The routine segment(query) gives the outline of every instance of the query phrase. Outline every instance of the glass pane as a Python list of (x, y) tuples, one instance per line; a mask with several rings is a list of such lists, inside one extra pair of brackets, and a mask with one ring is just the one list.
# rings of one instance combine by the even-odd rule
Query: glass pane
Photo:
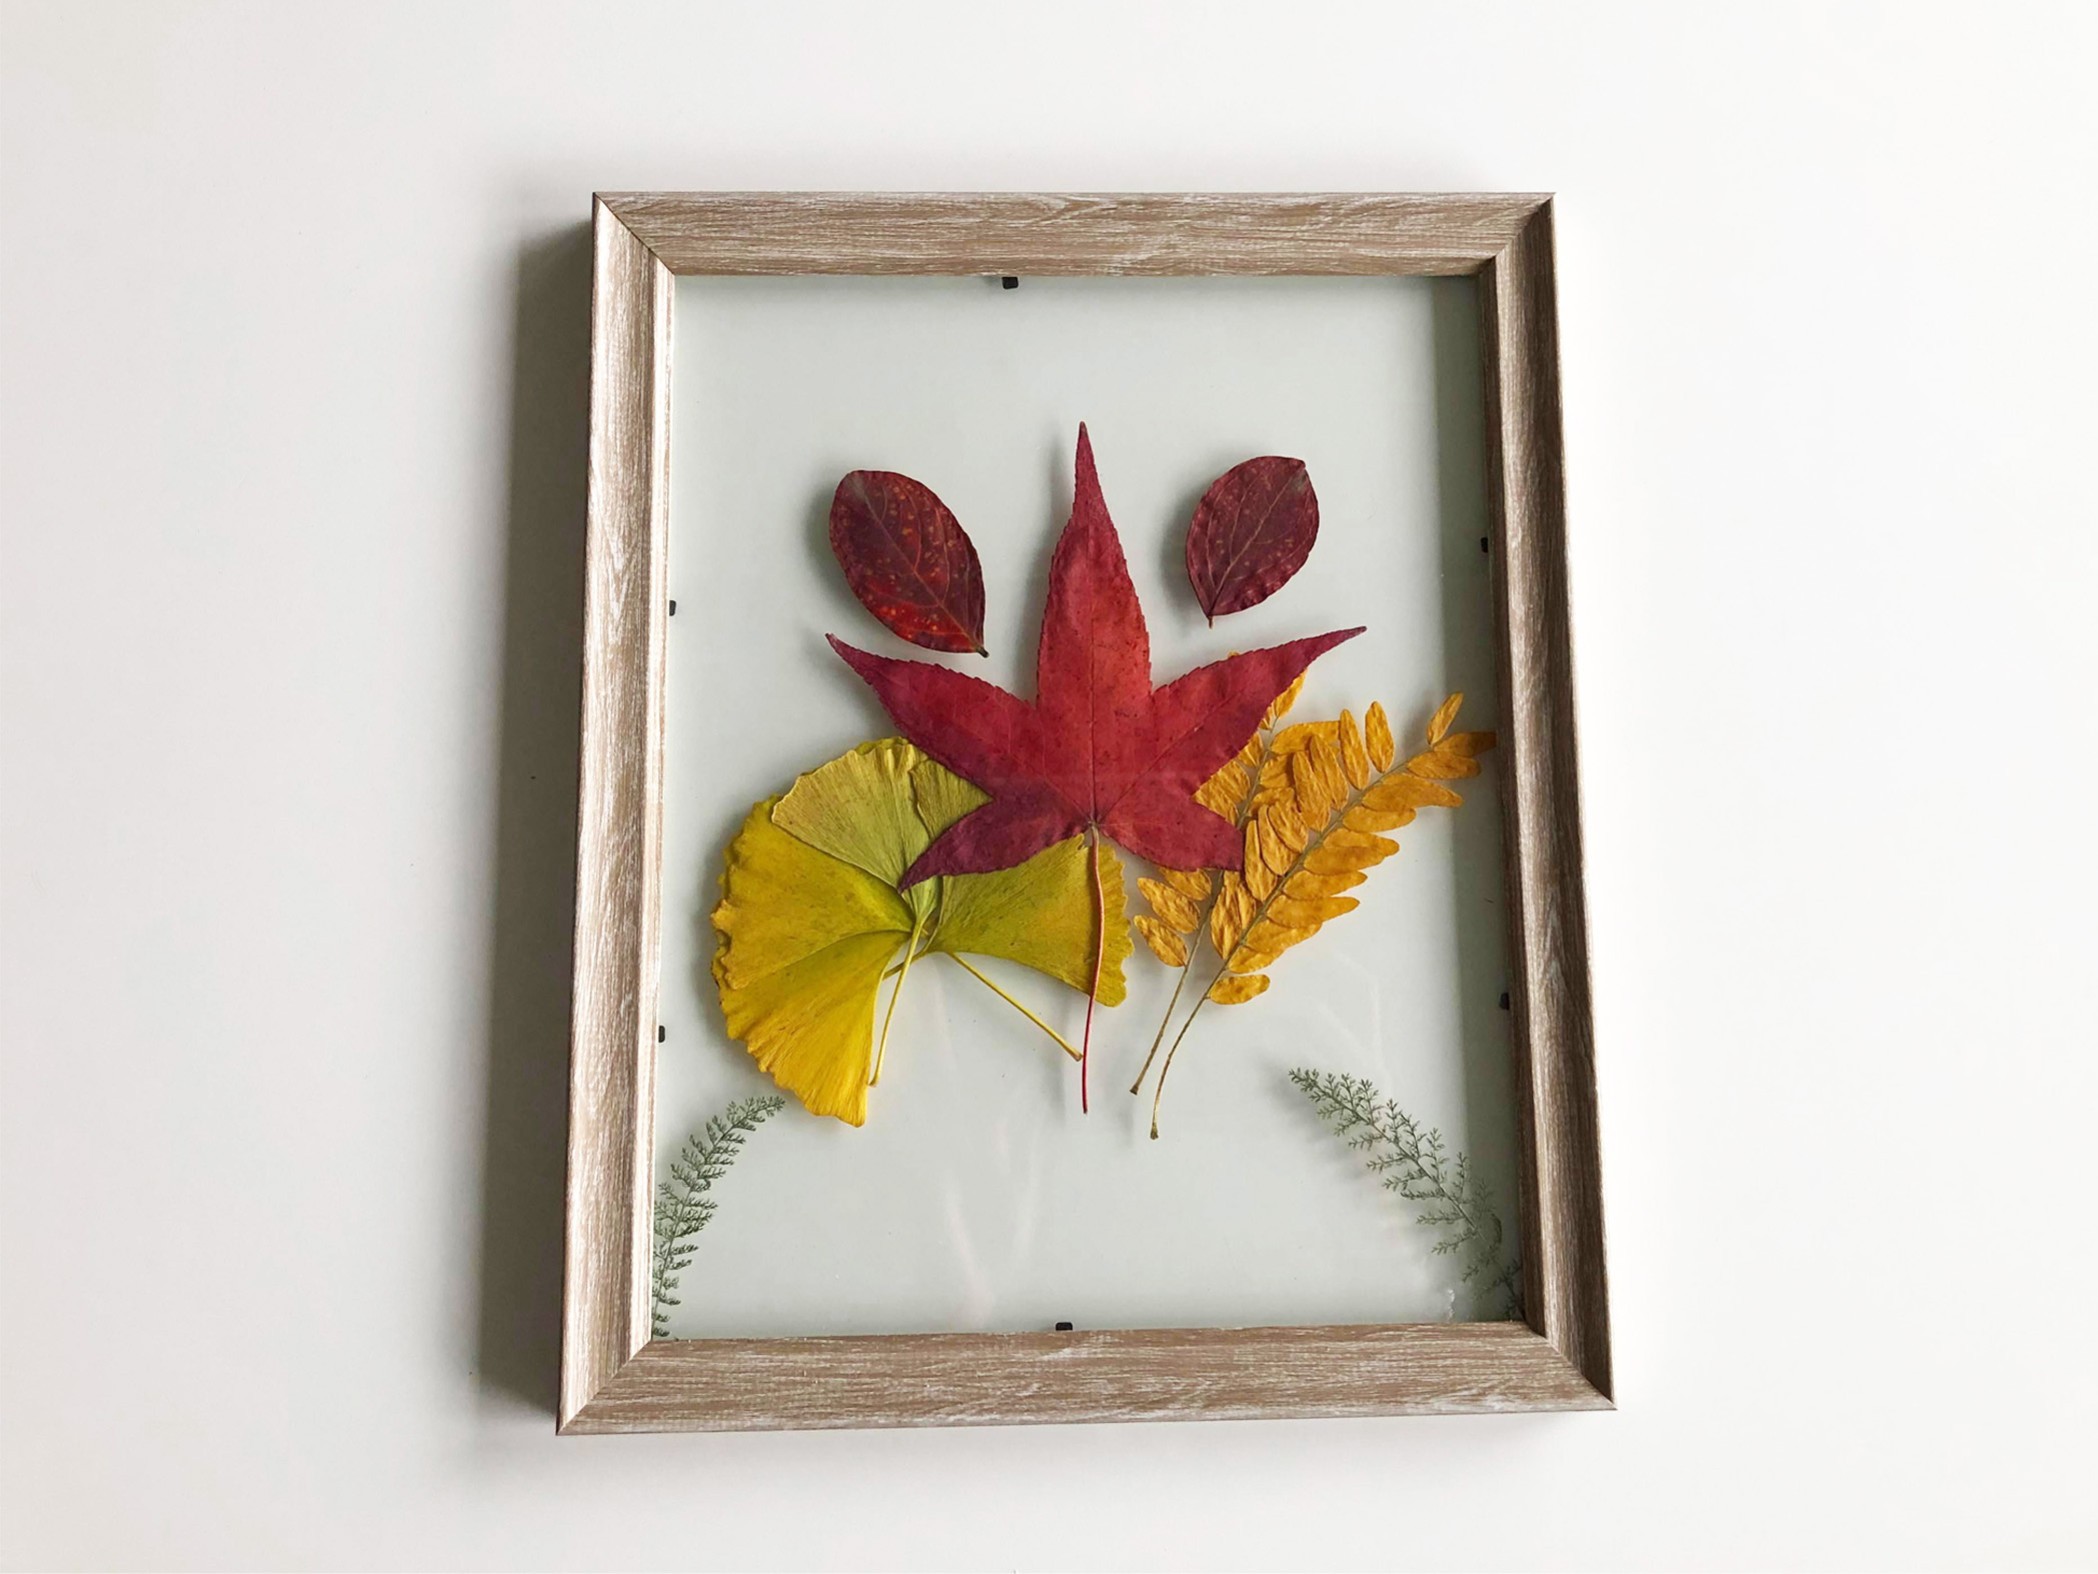
[[(957, 667), (1030, 699), (1050, 554), (1070, 509), (1075, 432), (1088, 422), (1104, 491), (1148, 622), (1156, 682), (1237, 651), (1361, 623), (1369, 632), (1316, 662), (1289, 721), (1330, 720), (1382, 701), (1406, 759), (1447, 694), (1465, 694), (1459, 731), (1498, 725), (1483, 484), (1476, 292), (1469, 280), (1359, 279), (991, 279), (681, 279), (675, 305), (662, 995), (655, 1149), (664, 1182), (683, 1142), (733, 1101), (779, 1091), (728, 1032), (711, 969), (724, 854), (756, 802), (894, 725), (823, 637)], [(1077, 1066), (994, 985), (1077, 1043), (1085, 994), (1009, 961), (924, 954), (908, 972), (863, 1127), (811, 1115), (791, 1093), (706, 1194), (716, 1209), (689, 1246), (664, 1323), (674, 1337), (1418, 1321), (1509, 1316), (1517, 1231), (1497, 753), (1451, 807), (1425, 807), (1353, 895), (1361, 904), (1279, 958), (1259, 999), (1203, 1006), (1180, 1045), (1151, 1138), (1152, 1084), (1129, 1094), (1180, 976), (1139, 944), (1127, 963), (1128, 999), (1095, 1016), (1090, 1113), (1080, 1113)], [(828, 506), (840, 477), (859, 468), (904, 472), (934, 489), (975, 541), (985, 581), (987, 658), (918, 652), (885, 632), (853, 598), (827, 543)], [(1189, 514), (1213, 477), (1262, 453), (1303, 458), (1320, 503), (1320, 539), (1301, 573), (1263, 604), (1208, 626), (1190, 590), (1182, 556)], [(1295, 1068), (1363, 1079), (1442, 1141), (1440, 1184), (1372, 1171), (1340, 1138), (1290, 1077)], [(1216, 969), (1203, 952), (1179, 1001), (1183, 1017)], [(1134, 884), (1149, 868), (1125, 856), (1130, 914), (1148, 911)], [(1441, 1254), (1469, 1219), (1480, 1235)], [(895, 980), (880, 984), (876, 1030)]]

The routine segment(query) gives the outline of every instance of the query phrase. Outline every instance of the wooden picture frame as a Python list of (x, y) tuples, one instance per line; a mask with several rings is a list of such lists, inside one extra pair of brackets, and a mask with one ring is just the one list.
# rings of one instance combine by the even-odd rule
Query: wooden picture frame
[[(1610, 1408), (1611, 1375), (1571, 672), (1551, 200), (1541, 195), (1158, 195), (618, 193), (595, 199), (584, 680), (560, 1425), (562, 1433), (1441, 1413)], [(1505, 767), (1502, 776), (1527, 1322), (650, 1341), (650, 1249), (660, 901), (672, 280), (678, 274), (1177, 275), (1393, 274), (1478, 276)]]

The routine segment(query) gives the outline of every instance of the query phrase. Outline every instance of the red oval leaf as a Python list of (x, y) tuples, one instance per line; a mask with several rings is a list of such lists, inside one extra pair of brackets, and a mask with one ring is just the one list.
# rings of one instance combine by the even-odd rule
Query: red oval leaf
[(1318, 504), (1302, 460), (1266, 455), (1238, 464), (1214, 481), (1196, 508), (1188, 530), (1186, 556), (1189, 577), (1201, 606), (1212, 622), (1218, 616), (1250, 608), (1273, 594), (1303, 566), (1317, 537)]
[(949, 510), (931, 490), (907, 475), (862, 469), (847, 474), (838, 485), (830, 510), (830, 543), (855, 596), (894, 634), (921, 647), (941, 651), (983, 653), (984, 592), (979, 561), (972, 542)]

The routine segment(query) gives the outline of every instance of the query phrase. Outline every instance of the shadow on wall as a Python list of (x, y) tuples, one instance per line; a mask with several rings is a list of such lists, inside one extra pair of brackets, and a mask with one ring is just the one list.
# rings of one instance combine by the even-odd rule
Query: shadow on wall
[(588, 347), (591, 247), (587, 224), (528, 243), (519, 256), (516, 281), (494, 881), (476, 1367), (480, 1382), (553, 1413), (556, 1404), (561, 1318), (563, 1206), (578, 762), (587, 451)]
[(1516, 1228), (1521, 1181), (1511, 1018), (1506, 1007), (1512, 962), (1504, 822), (1511, 783), (1507, 697), (1497, 658), (1501, 638), (1494, 562), (1487, 548), (1493, 522), (1487, 491), (1487, 420), (1483, 367), (1482, 291), (1473, 277), (1434, 280), (1432, 330), (1437, 408), (1438, 477), (1444, 567), (1442, 580), (1445, 641), (1451, 678), (1467, 692), (1459, 728), (1498, 731), (1502, 744), (1483, 759), (1483, 776), (1455, 784), (1467, 798), (1452, 825), (1455, 866), (1453, 918), (1456, 924), (1460, 1028), (1463, 1047), (1466, 1121), (1458, 1143), (1474, 1155), (1508, 1155), (1506, 1168), (1479, 1158), (1485, 1181), (1497, 1195), (1500, 1218), (1511, 1232)]

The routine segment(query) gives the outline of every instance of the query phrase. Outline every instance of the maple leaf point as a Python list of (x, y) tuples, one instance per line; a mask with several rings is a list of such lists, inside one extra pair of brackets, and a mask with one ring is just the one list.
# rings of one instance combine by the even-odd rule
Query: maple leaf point
[(1273, 702), (1317, 656), (1365, 630), (1341, 630), (1224, 658), (1153, 688), (1147, 625), (1100, 488), (1087, 429), (1078, 433), (1073, 508), (1053, 556), (1037, 658), (1036, 699), (1031, 704), (988, 682), (930, 663), (876, 656), (830, 636), (830, 644), (872, 689), (907, 740), (990, 795), (990, 800), (951, 826), (906, 869), (901, 887), (944, 874), (986, 873), (1009, 868), (1089, 827), (1133, 853), (1163, 867), (1239, 869), (1243, 859), (1242, 835), (1231, 822), (1195, 801), (1194, 792), (1244, 746)]

